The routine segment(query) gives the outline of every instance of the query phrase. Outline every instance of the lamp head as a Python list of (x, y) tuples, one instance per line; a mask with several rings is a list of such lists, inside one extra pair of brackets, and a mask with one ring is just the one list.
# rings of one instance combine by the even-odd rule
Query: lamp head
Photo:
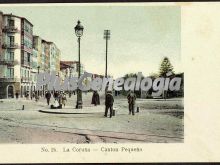
[(77, 24), (74, 29), (75, 29), (75, 33), (77, 37), (81, 37), (83, 34), (84, 27), (82, 26), (80, 21), (78, 20)]

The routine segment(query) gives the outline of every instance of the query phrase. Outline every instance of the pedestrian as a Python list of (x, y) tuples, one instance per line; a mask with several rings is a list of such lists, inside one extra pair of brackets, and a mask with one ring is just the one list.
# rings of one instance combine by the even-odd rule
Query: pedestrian
[(129, 106), (129, 114), (133, 113), (131, 114), (134, 115), (134, 109), (136, 97), (135, 93), (131, 91), (129, 91), (127, 98)]
[(107, 91), (105, 99), (105, 112), (104, 116), (107, 117), (108, 111), (109, 108), (110, 110), (110, 119), (112, 117), (113, 113), (113, 107), (114, 99), (111, 91)]
[(62, 105), (65, 107), (67, 100), (66, 94), (64, 93), (62, 97)]
[(52, 109), (62, 109), (62, 104), (59, 104), (57, 99), (56, 101), (55, 99), (54, 104), (53, 104), (49, 107)]
[(60, 106), (61, 104), (62, 106), (62, 96), (63, 98), (62, 92), (58, 92), (58, 95), (57, 100)]
[(32, 92), (32, 96), (31, 101), (33, 97), (34, 99), (35, 97), (35, 92)]
[(35, 101), (38, 102), (39, 98), (38, 94), (37, 93), (36, 91), (35, 94)]
[(58, 98), (59, 94), (56, 90), (54, 93), (54, 99), (58, 101)]
[(17, 91), (16, 93), (15, 96), (16, 94), (16, 99), (18, 99), (19, 95), (19, 93)]
[(100, 100), (99, 95), (97, 91), (94, 91), (93, 93), (92, 100), (91, 104), (94, 104), (96, 107), (96, 105), (100, 105)]
[(50, 104), (51, 94), (48, 90), (45, 95), (46, 101), (47, 99), (47, 104), (49, 105)]
[(26, 99), (28, 99), (29, 95), (29, 91), (26, 91), (25, 94)]

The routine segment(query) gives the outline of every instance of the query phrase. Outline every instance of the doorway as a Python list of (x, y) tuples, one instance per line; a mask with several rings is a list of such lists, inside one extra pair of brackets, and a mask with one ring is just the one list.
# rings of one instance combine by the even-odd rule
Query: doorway
[(6, 97), (10, 98), (14, 98), (14, 87), (11, 85), (9, 85), (7, 90), (9, 90), (7, 92), (8, 96)]

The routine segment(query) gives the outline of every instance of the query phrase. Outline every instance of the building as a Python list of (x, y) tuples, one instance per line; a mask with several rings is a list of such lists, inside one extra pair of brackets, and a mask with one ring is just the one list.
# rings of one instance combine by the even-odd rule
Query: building
[(34, 90), (35, 91), (37, 79), (38, 67), (38, 52), (37, 50), (33, 48), (33, 58), (32, 63), (31, 78), (31, 90), (30, 88), (31, 94)]
[(50, 68), (50, 72), (56, 71), (54, 72), (59, 73), (60, 71), (60, 58), (61, 58), (60, 54), (61, 54), (59, 49), (57, 47), (53, 42), (49, 42), (48, 45), (49, 45), (49, 49), (50, 53), (49, 56), (50, 60), (49, 58), (50, 64), (49, 63)]
[[(33, 48), (37, 51), (37, 60), (38, 64), (37, 68), (39, 73), (43, 72), (47, 72), (52, 73), (54, 70), (58, 76), (60, 73), (60, 63), (61, 53), (55, 43), (48, 41), (45, 40), (38, 36), (34, 36), (33, 38), (34, 44)], [(42, 86), (42, 90), (39, 95), (43, 95), (45, 92), (47, 88), (46, 86)]]
[(7, 98), (14, 97), (15, 91), (23, 95), (25, 91), (29, 90), (30, 86), (31, 65), (32, 61), (32, 53), (33, 29), (33, 25), (25, 18), (17, 16), (10, 14), (4, 14), (0, 11), (0, 27), (1, 41), (0, 46), (1, 44), (0, 53), (0, 86), (2, 90), (0, 92), (0, 98)]
[[(77, 61), (60, 61), (60, 73), (62, 73), (58, 76), (60, 76), (62, 81), (65, 81), (63, 80), (67, 77), (69, 78), (72, 77), (78, 77), (78, 72), (79, 68), (78, 70), (79, 62)], [(82, 63), (81, 66), (80, 75), (84, 74), (84, 66)], [(84, 81), (87, 82), (87, 79)]]
[[(25, 18), (11, 14), (4, 14), (0, 11), (0, 89), (0, 98), (14, 98), (15, 93), (19, 93), (22, 98), (26, 92), (33, 93), (31, 92), (35, 91), (37, 78), (37, 73), (44, 72), (49, 71), (47, 72), (56, 71), (58, 75), (60, 71), (60, 63), (61, 53), (57, 46), (52, 42), (47, 41), (38, 36), (33, 36), (33, 27), (32, 23)], [(45, 86), (41, 88), (45, 91)]]
[[(78, 77), (79, 63), (78, 61), (60, 61), (60, 70), (63, 76), (64, 74), (64, 77), (72, 75), (70, 76), (74, 77)], [(81, 66), (80, 69), (80, 75), (84, 74), (84, 66), (83, 64), (79, 65)]]
[(37, 52), (37, 57), (39, 72), (41, 72), (50, 71), (48, 72), (56, 71), (57, 75), (60, 71), (60, 64), (61, 52), (58, 48), (55, 43), (48, 41), (45, 40), (38, 36), (34, 36), (33, 39), (34, 43), (33, 47)]
[(26, 91), (30, 91), (31, 89), (32, 82), (31, 75), (33, 60), (33, 26), (27, 19), (23, 18), (21, 20), (21, 58), (21, 86), (20, 93), (22, 97), (26, 92)]

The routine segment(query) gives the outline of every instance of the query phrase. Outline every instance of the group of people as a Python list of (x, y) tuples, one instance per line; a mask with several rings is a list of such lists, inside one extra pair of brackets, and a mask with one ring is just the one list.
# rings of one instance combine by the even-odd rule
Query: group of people
[[(31, 100), (34, 98), (36, 102), (39, 100), (39, 94), (38, 96), (37, 91), (33, 91), (30, 95)], [(29, 91), (25, 91), (24, 96), (26, 99), (29, 99)], [(16, 99), (20, 98), (19, 97), (19, 92), (16, 92), (15, 95)]]
[[(54, 99), (54, 104), (51, 105), (51, 109), (63, 109), (61, 108), (66, 106), (67, 98), (65, 93), (63, 92), (61, 92), (55, 91), (53, 95)], [(45, 95), (46, 101), (47, 99), (47, 104), (50, 105), (50, 100), (52, 95), (51, 92), (47, 91)]]
[[(56, 109), (61, 108), (66, 106), (67, 98), (65, 92), (60, 92), (56, 91), (52, 93), (53, 92), (47, 91), (45, 92), (45, 96), (47, 103), (47, 105), (50, 105), (50, 102), (53, 95), (54, 99), (54, 103), (51, 105), (51, 109)], [(39, 93), (38, 95), (37, 91), (33, 91), (30, 95), (31, 101), (34, 98), (36, 102), (39, 100)], [(29, 91), (26, 91), (24, 94), (25, 98), (28, 99), (29, 99)], [(19, 93), (17, 92), (15, 94), (17, 100), (19, 97)]]
[[(107, 117), (108, 111), (109, 108), (110, 110), (110, 118), (112, 117), (113, 113), (113, 107), (114, 99), (111, 91), (107, 91), (105, 99), (105, 112), (104, 116)], [(128, 104), (129, 114), (135, 115), (134, 108), (135, 110), (135, 104), (136, 96), (134, 92), (133, 91), (129, 91), (128, 95), (127, 96)]]
[[(110, 110), (110, 119), (113, 115), (113, 108), (114, 98), (112, 92), (113, 91), (107, 91), (105, 97), (105, 112), (104, 116), (107, 117), (108, 113), (108, 110)], [(128, 96), (127, 94), (127, 98), (128, 104), (129, 114), (135, 115), (134, 108), (135, 110), (135, 104), (136, 96), (134, 92), (133, 91), (129, 91)], [(96, 107), (96, 105), (100, 105), (100, 101), (98, 92), (94, 90), (92, 98), (92, 102), (91, 103), (95, 105)]]
[[(52, 93), (50, 91), (46, 91), (45, 96), (47, 103), (47, 105), (50, 105), (50, 102), (53, 95), (54, 99), (54, 103), (49, 107), (52, 109), (61, 109), (66, 106), (67, 98), (65, 92), (60, 91), (56, 91)], [(105, 111), (104, 115), (106, 118), (108, 114), (108, 110), (110, 110), (110, 119), (113, 115), (113, 110), (114, 98), (112, 92), (113, 91), (107, 91), (105, 97)], [(129, 113), (131, 116), (131, 114), (134, 115), (135, 114), (134, 110), (135, 108), (135, 104), (136, 96), (134, 92), (133, 91), (129, 91), (127, 97)], [(99, 95), (97, 91), (94, 91), (93, 94), (91, 104), (94, 104), (95, 106), (100, 105), (100, 99)], [(39, 100), (39, 96), (35, 90), (30, 96), (32, 101), (32, 98), (35, 98), (35, 102)], [(29, 92), (26, 92), (25, 95), (26, 98), (30, 97), (29, 96)], [(16, 98), (18, 98), (18, 93), (16, 93)]]

